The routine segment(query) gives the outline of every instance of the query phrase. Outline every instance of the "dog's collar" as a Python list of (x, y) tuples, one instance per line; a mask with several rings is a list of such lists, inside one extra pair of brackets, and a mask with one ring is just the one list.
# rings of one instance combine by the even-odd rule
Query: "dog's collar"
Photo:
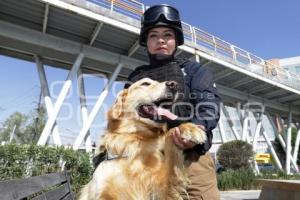
[(107, 161), (119, 159), (123, 158), (127, 158), (127, 156), (126, 155), (122, 155), (122, 156), (114, 154), (108, 151), (106, 153), (105, 160)]

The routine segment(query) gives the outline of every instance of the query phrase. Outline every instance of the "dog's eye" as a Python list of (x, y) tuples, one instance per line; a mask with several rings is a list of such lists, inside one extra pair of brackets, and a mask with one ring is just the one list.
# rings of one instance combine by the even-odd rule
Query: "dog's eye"
[(140, 85), (143, 86), (149, 86), (151, 84), (148, 82), (144, 82)]

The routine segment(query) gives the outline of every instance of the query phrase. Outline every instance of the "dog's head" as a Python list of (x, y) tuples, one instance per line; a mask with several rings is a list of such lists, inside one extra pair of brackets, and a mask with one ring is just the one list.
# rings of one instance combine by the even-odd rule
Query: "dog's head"
[(145, 78), (138, 81), (133, 84), (127, 89), (122, 90), (118, 95), (117, 99), (115, 103), (109, 113), (109, 117), (113, 119), (132, 119), (149, 123), (158, 123), (159, 119), (167, 118), (172, 119), (177, 117), (169, 111), (173, 104), (176, 100), (178, 95), (178, 84), (174, 81), (158, 82), (148, 78)]

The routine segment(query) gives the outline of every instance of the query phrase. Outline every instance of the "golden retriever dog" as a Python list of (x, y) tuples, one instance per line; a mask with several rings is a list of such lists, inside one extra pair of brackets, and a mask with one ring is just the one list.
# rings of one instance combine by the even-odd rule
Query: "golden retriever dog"
[[(115, 158), (101, 162), (94, 172), (92, 180), (82, 189), (79, 199), (82, 200), (178, 200), (182, 199), (181, 194), (186, 194), (186, 189), (188, 182), (185, 172), (185, 165), (183, 151), (175, 145), (165, 123), (159, 122), (156, 117), (172, 119), (177, 117), (169, 111), (171, 105), (176, 101), (177, 93), (177, 83), (173, 81), (159, 82), (146, 78), (136, 82), (119, 93), (116, 101), (108, 113), (108, 125), (100, 146), (101, 151), (106, 151)], [(184, 123), (179, 126), (182, 138), (193, 141), (198, 144), (205, 142), (206, 138), (205, 132), (192, 123)]]

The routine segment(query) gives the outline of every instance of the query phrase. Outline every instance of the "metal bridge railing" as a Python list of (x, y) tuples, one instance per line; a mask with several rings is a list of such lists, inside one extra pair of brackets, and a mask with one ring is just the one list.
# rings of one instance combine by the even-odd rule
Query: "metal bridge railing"
[[(299, 90), (300, 90), (300, 78), (299, 74), (289, 72), (283, 68), (263, 59), (229, 43), (204, 31), (198, 28), (192, 26), (187, 23), (182, 22), (183, 30), (184, 34), (185, 44), (194, 47), (192, 48), (200, 49), (208, 53), (226, 60), (233, 63), (239, 67), (255, 73), (259, 75)], [(134, 0), (86, 0), (102, 7), (109, 9), (111, 14), (114, 11), (120, 13), (139, 21), (146, 8), (144, 4)]]
[(194, 40), (193, 32), (193, 30), (192, 26), (184, 22), (182, 22), (182, 25), (184, 36), (185, 43), (186, 41), (190, 41), (192, 44)]
[(141, 17), (145, 10), (145, 8), (144, 4), (133, 0), (86, 0), (88, 1), (105, 8), (109, 9), (111, 12), (112, 13), (114, 11), (125, 15), (129, 17), (131, 17), (135, 19), (140, 20)]

